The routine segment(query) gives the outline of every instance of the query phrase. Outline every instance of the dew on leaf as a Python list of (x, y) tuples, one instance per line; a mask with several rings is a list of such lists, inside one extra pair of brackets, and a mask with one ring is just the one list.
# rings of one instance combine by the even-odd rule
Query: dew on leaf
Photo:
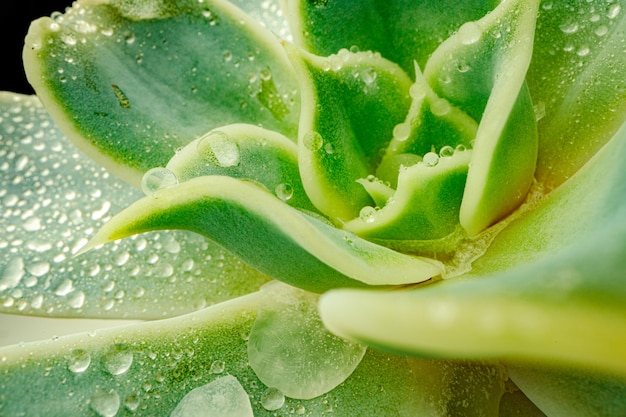
[(285, 395), (279, 390), (275, 388), (268, 388), (262, 393), (260, 401), (263, 408), (269, 411), (274, 411), (280, 409), (284, 405), (285, 401)]
[(222, 360), (216, 360), (212, 362), (212, 363), (209, 370), (209, 373), (214, 374), (220, 374), (224, 372), (225, 368), (225, 362)]
[(118, 393), (112, 389), (110, 390), (98, 390), (89, 398), (90, 406), (100, 417), (112, 417), (116, 415), (120, 407), (120, 399)]
[(459, 29), (458, 34), (460, 40), (462, 44), (466, 45), (470, 45), (475, 43), (479, 41), (482, 35), (480, 27), (476, 22), (467, 22), (462, 25)]
[(143, 192), (148, 196), (154, 194), (158, 189), (169, 186), (176, 185), (178, 182), (176, 175), (171, 171), (165, 168), (158, 167), (151, 169), (144, 174), (141, 185)]
[(197, 144), (197, 149), (200, 154), (205, 156), (210, 162), (221, 167), (226, 168), (239, 165), (240, 161), (240, 153), (239, 146), (233, 141), (224, 132), (218, 131), (212, 131), (200, 139)]
[(450, 157), (454, 155), (454, 148), (453, 148), (450, 146), (443, 146), (440, 150), (439, 152), (439, 156), (442, 157)]
[(293, 187), (289, 184), (285, 183), (282, 183), (277, 186), (275, 190), (277, 197), (283, 201), (287, 201), (291, 199), (293, 196), (294, 191)]
[(67, 357), (68, 363), (68, 368), (71, 372), (76, 373), (81, 373), (86, 371), (91, 363), (91, 357), (89, 353), (83, 349), (72, 349)]
[(248, 395), (237, 379), (233, 376), (228, 375), (217, 379), (207, 384), (194, 389), (185, 395), (171, 414), (171, 417), (253, 417), (253, 413), (251, 403)]
[(422, 163), (426, 166), (429, 167), (433, 167), (439, 164), (439, 156), (434, 152), (429, 152), (424, 155)]
[(314, 152), (318, 150), (322, 147), (323, 143), (323, 138), (318, 132), (314, 131), (310, 131), (305, 134), (302, 139), (303, 144), (305, 148), (312, 152)]
[(109, 373), (113, 375), (121, 375), (129, 370), (133, 362), (133, 354), (129, 347), (119, 343), (112, 346), (106, 353), (103, 358), (104, 364)]
[(372, 223), (375, 221), (377, 212), (375, 208), (370, 206), (364, 206), (360, 211), (359, 216), (362, 221), (366, 223)]
[(11, 259), (6, 265), (0, 274), (0, 291), (2, 291), (16, 287), (19, 284), (25, 273), (24, 264), (24, 260), (20, 257)]

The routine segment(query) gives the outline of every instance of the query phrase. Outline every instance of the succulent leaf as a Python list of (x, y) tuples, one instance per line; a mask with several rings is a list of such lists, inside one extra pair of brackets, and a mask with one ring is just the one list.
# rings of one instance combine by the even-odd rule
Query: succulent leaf
[(230, 123), (246, 123), (259, 124), (295, 139), (299, 114), (298, 86), (284, 53), (275, 36), (238, 9), (225, 1), (213, 0), (201, 2), (150, 0), (142, 3), (117, 1), (78, 2), (58, 19), (43, 18), (33, 22), (26, 40), (24, 59), (28, 77), (43, 102), (63, 131), (79, 148), (112, 172), (137, 186), (147, 169), (166, 165), (176, 149), (216, 127)]
[(400, 65), (407, 73), (413, 75), (414, 60), (423, 68), (428, 58), (442, 41), (451, 36), (463, 23), (480, 19), (500, 2), (496, 0), (471, 0), (460, 3), (453, 0), (376, 0), (354, 1), (322, 0), (309, 1), (305, 0), (285, 0), (287, 17), (295, 40), (298, 45), (315, 54), (324, 56), (333, 54), (343, 48), (355, 48), (362, 51), (376, 51), (386, 58)]
[(182, 182), (195, 177), (209, 175), (220, 175), (251, 180), (261, 184), (290, 206), (314, 212), (318, 212), (308, 198), (299, 176), (297, 146), (287, 138), (275, 132), (251, 125), (243, 124), (237, 124), (220, 127), (193, 141), (174, 156), (165, 167), (175, 175), (178, 181)]
[(57, 317), (77, 317), (158, 319), (182, 314), (255, 291), (270, 278), (247, 266), (233, 255), (201, 236), (181, 231), (149, 233), (137, 238), (123, 240), (79, 257), (74, 256), (96, 230), (101, 227), (116, 213), (141, 198), (143, 194), (112, 176), (82, 154), (63, 136), (36, 97), (0, 92), (0, 155), (6, 156), (6, 170), (0, 175), (1, 205), (3, 213), (0, 245), (0, 313)]
[(356, 217), (363, 206), (371, 205), (370, 197), (357, 180), (373, 173), (392, 135), (393, 128), (404, 119), (410, 104), (409, 89), (411, 82), (407, 75), (396, 65), (370, 52), (352, 53), (346, 50), (328, 57), (316, 56), (291, 46), (286, 45), (299, 77), (302, 99), (302, 112), (299, 127), (299, 160), (301, 176), (307, 193), (319, 210), (331, 218), (346, 221)]
[[(626, 148), (625, 126), (587, 166), (527, 215), (512, 223), (510, 235), (503, 231), (483, 258), (471, 275), (418, 289), (387, 294), (344, 290), (325, 294), (321, 299), (321, 318), (334, 333), (401, 351), (455, 357), (476, 358), (495, 357), (522, 360), (549, 361), (611, 374), (626, 375), (626, 358), (622, 347), (626, 341), (622, 330), (626, 325), (626, 313), (624, 303), (624, 232), (624, 188), (623, 177)], [(581, 230), (571, 225), (583, 222), (589, 225)], [(489, 269), (489, 259), (502, 269)], [(602, 178), (602, 186), (598, 187), (598, 178)], [(520, 251), (509, 252), (513, 246)]]
[(200, 233), (215, 241), (257, 269), (283, 282), (314, 292), (320, 292), (339, 287), (364, 287), (368, 285), (399, 285), (424, 281), (443, 272), (441, 264), (433, 260), (402, 254), (366, 241), (288, 206), (279, 199), (253, 183), (222, 176), (204, 176), (158, 190), (151, 196), (138, 201), (109, 221), (83, 250), (108, 242), (155, 229), (184, 229)]

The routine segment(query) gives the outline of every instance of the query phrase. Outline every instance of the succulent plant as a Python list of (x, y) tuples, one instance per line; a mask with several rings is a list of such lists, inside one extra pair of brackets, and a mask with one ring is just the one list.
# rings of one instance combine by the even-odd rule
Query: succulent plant
[(0, 171), (4, 234), (0, 239), (0, 312), (32, 316), (141, 319), (143, 323), (0, 348), (0, 415), (319, 416), (626, 416), (626, 124), (626, 23), (623, 0), (381, 1), (311, 0), (135, 0), (78, 0), (64, 12), (34, 21), (25, 40), (24, 64), (37, 96), (0, 94)]

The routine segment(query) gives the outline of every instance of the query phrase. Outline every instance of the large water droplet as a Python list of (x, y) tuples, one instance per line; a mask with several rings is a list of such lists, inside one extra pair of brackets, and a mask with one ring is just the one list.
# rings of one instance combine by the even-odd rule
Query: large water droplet
[(116, 415), (119, 409), (120, 405), (120, 400), (119, 396), (115, 390), (112, 389), (107, 391), (103, 390), (98, 390), (91, 396), (90, 400), (90, 406), (99, 416), (104, 417), (112, 417)]
[(370, 206), (364, 206), (360, 211), (359, 216), (362, 221), (366, 223), (372, 223), (375, 221), (377, 212), (375, 208)]
[(462, 44), (466, 45), (470, 45), (479, 41), (482, 35), (482, 32), (478, 23), (474, 22), (467, 22), (460, 27), (458, 33), (459, 38)]
[(285, 403), (285, 397), (283, 393), (279, 390), (275, 388), (269, 388), (263, 392), (260, 399), (262, 407), (269, 411), (279, 410)]
[(429, 167), (433, 167), (439, 164), (439, 155), (433, 152), (429, 152), (424, 155), (423, 160), (423, 164)]
[(198, 142), (197, 147), (200, 154), (204, 155), (210, 161), (214, 164), (224, 168), (236, 166), (240, 164), (240, 151), (238, 145), (228, 137), (228, 135), (220, 131), (213, 131), (202, 137)]
[(107, 351), (103, 359), (106, 369), (113, 375), (119, 375), (128, 371), (132, 364), (133, 360), (133, 354), (129, 347), (123, 344), (116, 344)]
[(87, 370), (91, 362), (91, 358), (90, 354), (86, 351), (82, 349), (73, 349), (67, 357), (68, 361), (68, 368), (71, 372), (76, 373), (81, 373)]
[(277, 186), (275, 190), (276, 194), (282, 201), (286, 201), (290, 200), (293, 196), (294, 191), (292, 186), (286, 183), (282, 183)]
[(211, 365), (209, 372), (212, 374), (220, 374), (224, 372), (225, 368), (225, 362), (221, 360), (215, 360)]
[(237, 379), (233, 376), (228, 375), (217, 379), (208, 384), (199, 387), (194, 389), (187, 394), (185, 396), (173, 411), (170, 417), (253, 417), (252, 407), (248, 395)]
[(323, 138), (318, 132), (314, 131), (310, 131), (305, 134), (302, 139), (303, 144), (305, 148), (312, 152), (314, 152), (318, 150), (322, 147), (323, 143)]
[(141, 186), (144, 193), (149, 196), (153, 194), (159, 189), (165, 187), (175, 185), (179, 182), (175, 174), (166, 168), (158, 167), (149, 170), (143, 175)]
[(16, 287), (19, 284), (25, 273), (24, 267), (24, 263), (23, 259), (18, 257), (10, 260), (0, 274), (0, 291)]

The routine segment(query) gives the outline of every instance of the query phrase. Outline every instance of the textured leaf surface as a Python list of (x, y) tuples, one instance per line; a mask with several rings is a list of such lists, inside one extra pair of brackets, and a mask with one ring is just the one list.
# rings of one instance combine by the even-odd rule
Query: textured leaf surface
[(243, 122), (263, 125), (295, 139), (299, 110), (297, 83), (276, 37), (230, 3), (218, 0), (201, 2), (185, 0), (167, 1), (151, 0), (144, 2), (78, 2), (64, 15), (53, 19), (43, 18), (33, 23), (26, 41), (24, 57), (29, 80), (63, 131), (87, 154), (131, 183), (138, 185), (142, 174), (151, 168), (165, 165), (176, 149), (214, 128), (228, 123)]
[(314, 1), (297, 0), (287, 2), (287, 15), (296, 43), (315, 54), (327, 56), (336, 53), (342, 48), (348, 49), (355, 47), (362, 51), (372, 50), (380, 53), (386, 58), (397, 63), (409, 74), (413, 74), (414, 60), (423, 68), (428, 58), (441, 42), (453, 34), (463, 23), (480, 19), (496, 5), (498, 1), (476, 0), (461, 2), (453, 0), (423, 0), (419, 1), (407, 0), (376, 0), (354, 1), (326, 0)]
[(166, 166), (181, 182), (195, 177), (207, 175), (221, 175), (251, 180), (261, 184), (283, 201), (291, 206), (314, 212), (318, 212), (306, 195), (299, 173), (297, 147), (293, 142), (278, 133), (247, 124), (238, 124), (223, 126), (192, 142), (174, 156)]
[(557, 0), (543, 2), (538, 18), (533, 60), (527, 78), (539, 120), (540, 145), (537, 172), (537, 179), (551, 188), (556, 187), (572, 175), (613, 136), (626, 119), (626, 53), (626, 5), (624, 1), (584, 0)]
[(159, 318), (186, 313), (208, 305), (255, 291), (270, 278), (244, 265), (230, 254), (200, 236), (186, 232), (152, 233), (112, 244), (79, 257), (74, 256), (87, 239), (118, 211), (140, 198), (143, 194), (114, 178), (76, 150), (60, 132), (36, 98), (2, 92), (0, 100), (0, 199), (2, 210), (0, 244), (0, 311), (8, 313), (70, 317), (145, 318)]
[(336, 416), (374, 415), (379, 416), (414, 416), (419, 395), (412, 372), (405, 358), (369, 351), (351, 376), (331, 392), (309, 401), (297, 400), (285, 397), (283, 404), (280, 393), (269, 401), (268, 392), (276, 394), (260, 381), (248, 364), (247, 339), (264, 299), (263, 293), (257, 293), (185, 316), (133, 326), (65, 337), (37, 344), (17, 345), (0, 349), (0, 398), (2, 415), (37, 414), (44, 410), (48, 416), (79, 417), (93, 414), (103, 416), (130, 414), (138, 416), (167, 416), (191, 390), (229, 375), (235, 377), (249, 396), (256, 417), (271, 416), (278, 412), (314, 417), (332, 412)]
[(366, 241), (289, 207), (273, 195), (253, 184), (228, 177), (204, 176), (177, 185), (160, 189), (151, 196), (140, 200), (108, 222), (89, 243), (89, 247), (156, 229), (183, 229), (198, 232), (216, 241), (249, 264), (279, 280), (313, 292), (319, 292), (338, 287), (364, 287), (368, 285), (397, 285), (424, 281), (440, 273), (441, 265), (435, 261), (402, 254)]
[[(474, 279), (467, 277), (432, 285), (421, 289), (385, 294), (350, 291), (331, 292), (321, 298), (321, 317), (330, 329), (340, 334), (403, 351), (457, 357), (502, 357), (561, 363), (626, 376), (623, 329), (626, 324), (624, 273), (626, 266), (624, 258), (626, 225), (623, 220), (626, 194), (623, 178), (626, 144), (626, 127), (617, 136), (580, 172), (535, 210), (512, 225), (486, 254), (482, 265), (477, 265)], [(581, 228), (571, 226), (580, 223)]]
[(299, 160), (301, 176), (308, 194), (315, 205), (327, 216), (345, 221), (357, 217), (361, 208), (372, 203), (370, 197), (357, 180), (373, 174), (384, 150), (392, 136), (394, 126), (403, 121), (410, 104), (409, 90), (411, 82), (407, 75), (395, 64), (371, 53), (352, 53), (348, 51), (328, 57), (316, 56), (287, 45), (290, 56), (299, 76), (302, 98), (302, 114), (299, 127)]
[(524, 81), (531, 57), (538, 1), (508, 1), (500, 4), (494, 11), (478, 21), (465, 23), (456, 34), (442, 43), (429, 60), (423, 74), (437, 94), (459, 107), (480, 123), (475, 138), (474, 151), (460, 214), (461, 223), (470, 235), (475, 235), (512, 211), (523, 201), (532, 182), (537, 158), (537, 131), (534, 111), (529, 93)]

